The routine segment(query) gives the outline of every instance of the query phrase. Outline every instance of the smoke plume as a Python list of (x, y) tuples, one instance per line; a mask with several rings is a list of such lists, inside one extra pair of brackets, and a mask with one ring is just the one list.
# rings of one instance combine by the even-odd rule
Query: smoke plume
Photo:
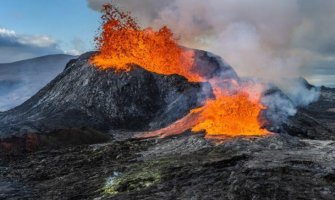
[[(272, 2), (265, 0), (210, 0), (206, 1), (196, 0), (143, 0), (139, 1), (125, 0), (114, 0), (121, 8), (132, 12), (143, 26), (149, 26), (160, 27), (164, 25), (169, 26), (177, 36), (182, 44), (187, 46), (211, 51), (223, 57), (243, 76), (251, 76), (278, 82), (281, 78), (296, 77), (304, 73), (303, 66), (312, 61), (323, 61), (331, 55), (333, 60), (335, 49), (332, 42), (335, 35), (335, 28), (330, 24), (335, 18), (334, 10), (335, 2), (330, 0), (313, 1), (309, 0), (284, 0)], [(88, 0), (89, 5), (92, 9), (99, 10), (104, 3), (111, 2), (108, 0)]]
[[(253, 77), (275, 85), (282, 89), (290, 100), (283, 100), (279, 102), (272, 103), (276, 109), (286, 104), (286, 115), (294, 115), (296, 106), (305, 106), (319, 97), (318, 89), (307, 87), (304, 81), (287, 81), (302, 76), (309, 77), (309, 71), (305, 66), (311, 63), (318, 63), (331, 60), (335, 62), (335, 49), (333, 43), (329, 43), (335, 36), (335, 26), (330, 26), (331, 21), (335, 19), (335, 15), (333, 11), (335, 7), (335, 1), (327, 0), (316, 1), (308, 0), (283, 0), (279, 1), (257, 0), (209, 0), (205, 1), (199, 0), (143, 0), (139, 1), (127, 0), (113, 0), (113, 4), (117, 4), (120, 8), (131, 12), (144, 27), (149, 26), (156, 28), (166, 25), (171, 28), (182, 45), (189, 47), (201, 49), (216, 53), (225, 59), (228, 63), (232, 65), (239, 75), (243, 77)], [(106, 0), (88, 0), (89, 8), (99, 11), (102, 5), (112, 1)], [(268, 98), (266, 103), (270, 104), (275, 98)]]

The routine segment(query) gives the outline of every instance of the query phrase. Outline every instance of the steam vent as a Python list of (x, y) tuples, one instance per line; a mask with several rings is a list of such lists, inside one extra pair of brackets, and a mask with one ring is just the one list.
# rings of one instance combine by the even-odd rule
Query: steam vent
[(85, 53), (69, 61), (60, 74), (24, 103), (12, 109), (0, 113), (0, 199), (181, 199), (227, 199), (231, 200), (298, 199), (335, 199), (335, 89), (313, 86), (302, 78), (292, 80), (292, 84), (298, 83), (308, 91), (317, 93), (319, 98), (308, 104), (298, 104), (292, 96), (278, 86), (252, 78), (240, 77), (230, 65), (220, 57), (210, 52), (180, 46), (168, 26), (155, 30), (151, 28), (141, 28), (132, 17), (110, 5), (105, 5), (100, 34), (96, 39), (98, 50)]

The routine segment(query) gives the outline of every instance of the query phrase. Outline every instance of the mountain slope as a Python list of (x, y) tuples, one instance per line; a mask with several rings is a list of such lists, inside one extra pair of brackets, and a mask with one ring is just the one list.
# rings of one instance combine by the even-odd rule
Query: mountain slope
[[(89, 52), (68, 63), (64, 71), (51, 82), (30, 99), (21, 105), (9, 111), (0, 114), (0, 137), (4, 137), (12, 135), (21, 135), (25, 133), (38, 132), (47, 132), (55, 129), (88, 127), (103, 131), (108, 131), (109, 129), (136, 130), (138, 131), (159, 128), (164, 126), (178, 119), (187, 114), (189, 110), (199, 105), (204, 97), (201, 93), (202, 89), (210, 87), (205, 83), (191, 83), (181, 76), (175, 75), (168, 76), (160, 75), (150, 72), (138, 67), (129, 72), (116, 72), (112, 69), (108, 70), (101, 70), (93, 66), (88, 62), (94, 52)], [(223, 73), (230, 77), (237, 79), (237, 75), (231, 67), (225, 64), (217, 57), (209, 53), (202, 51), (196, 51), (196, 66), (204, 76), (212, 76), (217, 72)]]
[(62, 54), (58, 54), (56, 55), (51, 55), (10, 63), (6, 63), (0, 64), (0, 111), (4, 111), (14, 107), (22, 103), (26, 100), (32, 96), (40, 89), (44, 86), (59, 74), (64, 68), (67, 62), (76, 57)]
[[(202, 133), (194, 133), (187, 131), (180, 135), (166, 138), (130, 138), (131, 134), (144, 129), (156, 129), (180, 118), (199, 103), (204, 96), (199, 96), (204, 89), (210, 90), (206, 84), (192, 83), (177, 75), (165, 76), (149, 72), (137, 67), (129, 73), (116, 73), (112, 70), (103, 71), (89, 64), (88, 59), (95, 52), (90, 52), (68, 63), (64, 71), (45, 87), (23, 104), (9, 111), (0, 113), (0, 136), (6, 139), (0, 139), (0, 198), (9, 199), (243, 199), (279, 199), (335, 199), (335, 175), (334, 171), (335, 153), (334, 131), (335, 97), (335, 90), (321, 87), (321, 99), (306, 107), (298, 108), (297, 116), (293, 116), (284, 124), (282, 132), (263, 137), (233, 138), (218, 141), (205, 139)], [(196, 55), (197, 67), (201, 68), (204, 76), (212, 76), (218, 72), (225, 72), (220, 75), (238, 79), (236, 73), (218, 58), (206, 52), (197, 51)], [(275, 88), (264, 95), (278, 98), (282, 95), (280, 90)], [(20, 134), (24, 137), (8, 137)], [(109, 132), (99, 132), (99, 130), (109, 130)]]

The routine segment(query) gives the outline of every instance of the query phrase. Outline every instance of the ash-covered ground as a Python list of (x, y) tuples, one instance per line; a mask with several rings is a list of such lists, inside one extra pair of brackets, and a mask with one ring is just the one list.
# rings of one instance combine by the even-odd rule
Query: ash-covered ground
[[(210, 97), (210, 93), (203, 94), (204, 88), (211, 87), (207, 84), (190, 83), (184, 78), (176, 75), (168, 76), (154, 74), (138, 67), (128, 73), (116, 73), (112, 70), (102, 71), (89, 65), (88, 60), (92, 53), (88, 53), (68, 63), (65, 70), (55, 79), (24, 104), (9, 111), (0, 113), (0, 134), (1, 138), (0, 167), (0, 199), (335, 199), (335, 89), (321, 88), (319, 100), (307, 106), (297, 108), (297, 113), (293, 116), (289, 116), (280, 127), (269, 127), (278, 132), (264, 137), (230, 138), (223, 140), (209, 140), (204, 138), (202, 133), (192, 133), (188, 131), (181, 135), (161, 139), (157, 138), (145, 139), (133, 138), (138, 132), (162, 128), (187, 114), (189, 110), (200, 105), (202, 99)], [(208, 77), (218, 73), (239, 79), (233, 69), (218, 58), (206, 52), (197, 51), (198, 70)]]

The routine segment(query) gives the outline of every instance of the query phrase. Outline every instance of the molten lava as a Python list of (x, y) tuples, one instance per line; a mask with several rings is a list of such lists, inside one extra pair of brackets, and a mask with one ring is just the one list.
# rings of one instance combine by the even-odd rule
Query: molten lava
[(231, 136), (250, 135), (254, 136), (259, 135), (264, 135), (268, 133), (265, 129), (262, 129), (259, 118), (261, 111), (266, 108), (260, 103), (260, 98), (250, 98), (248, 93), (247, 93), (242, 90), (237, 92), (236, 94), (230, 94), (227, 92), (215, 92), (215, 99), (211, 99), (207, 100), (204, 106), (197, 109), (192, 110), (191, 113), (199, 113), (199, 116), (197, 120), (196, 125), (192, 127), (192, 131), (197, 132), (201, 131), (205, 131), (207, 137), (224, 135), (225, 136)]
[[(260, 102), (261, 94), (256, 92), (251, 96), (243, 87), (239, 87), (235, 92), (229, 92), (218, 88), (214, 89), (215, 99), (207, 99), (202, 107), (191, 110), (188, 115), (165, 128), (155, 131), (145, 133), (140, 137), (165, 137), (180, 134), (190, 129), (194, 132), (205, 131), (205, 138), (215, 138), (217, 139), (229, 137), (244, 136), (259, 136), (268, 135), (268, 130), (261, 128), (261, 121), (259, 117), (261, 113), (265, 108)], [(249, 85), (248, 88), (252, 86)]]
[[(92, 64), (102, 69), (114, 68), (117, 71), (129, 71), (136, 65), (155, 73), (167, 75), (176, 74), (180, 75), (193, 82), (209, 81), (201, 77), (199, 73), (193, 69), (194, 57), (193, 51), (187, 50), (180, 47), (175, 40), (171, 31), (166, 27), (161, 28), (159, 31), (155, 31), (150, 28), (142, 29), (138, 26), (135, 20), (127, 13), (122, 12), (110, 4), (106, 4), (103, 8), (101, 35), (96, 38), (97, 45), (99, 52), (91, 60)], [(192, 110), (188, 115), (165, 128), (155, 131), (145, 133), (142, 137), (166, 136), (180, 134), (190, 129), (195, 132), (204, 131), (207, 138), (221, 136), (263, 135), (268, 134), (266, 130), (261, 128), (261, 123), (259, 119), (261, 111), (266, 108), (260, 102), (261, 95), (257, 93), (256, 97), (251, 98), (249, 93), (235, 81), (234, 87), (234, 91), (227, 89), (223, 89), (219, 84), (224, 85), (225, 81), (217, 79), (216, 83), (210, 81), (215, 95), (215, 99), (207, 99), (202, 107)], [(254, 87), (250, 85), (247, 87)]]
[(192, 82), (198, 82), (202, 81), (201, 77), (196, 73), (192, 73), (193, 59), (193, 51), (182, 49), (177, 43), (173, 36), (172, 32), (166, 27), (161, 28), (160, 30), (156, 32), (150, 28), (145, 29), (141, 29), (133, 18), (127, 13), (119, 11), (117, 8), (107, 3), (103, 8), (104, 15), (102, 17), (103, 22), (102, 26), (101, 35), (96, 38), (97, 46), (100, 52), (94, 56), (91, 61), (93, 64), (103, 69), (109, 68), (113, 68), (118, 71), (121, 70), (128, 71), (132, 69), (132, 64), (138, 65), (149, 71), (165, 75), (178, 74), (186, 78)]

